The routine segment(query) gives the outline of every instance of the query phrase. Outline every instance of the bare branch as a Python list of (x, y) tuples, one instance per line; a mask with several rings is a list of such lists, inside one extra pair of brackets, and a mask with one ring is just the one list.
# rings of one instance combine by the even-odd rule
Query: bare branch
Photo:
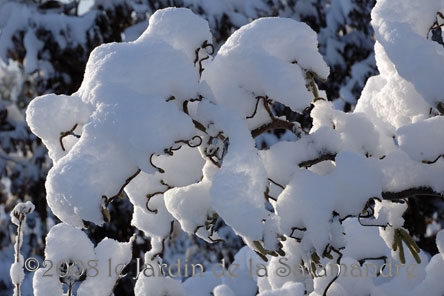
[(263, 125), (251, 131), (251, 134), (254, 139), (263, 133), (271, 129), (283, 129), (291, 131), (299, 137), (301, 136), (301, 131), (300, 133), (299, 129), (294, 123), (276, 118), (277, 119), (275, 119), (269, 123)]
[(433, 197), (444, 198), (444, 194), (434, 191), (432, 188), (428, 187), (419, 187), (415, 188), (412, 188), (397, 192), (382, 192), (382, 195), (383, 199), (388, 200), (397, 200), (406, 198), (421, 197)]
[(423, 160), (422, 163), (427, 164), (432, 164), (436, 163), (442, 156), (444, 159), (444, 154), (442, 154), (438, 156), (437, 155), (436, 159), (435, 159), (431, 161)]
[(334, 161), (337, 154), (335, 153), (328, 153), (321, 155), (317, 158), (310, 160), (304, 161), (298, 164), (298, 166), (302, 168), (303, 167), (307, 168), (312, 166), (323, 161), (327, 160)]

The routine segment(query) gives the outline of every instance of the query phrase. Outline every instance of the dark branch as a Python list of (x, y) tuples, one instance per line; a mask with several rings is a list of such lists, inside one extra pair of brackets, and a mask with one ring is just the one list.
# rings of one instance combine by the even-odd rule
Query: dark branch
[[(337, 274), (336, 274), (334, 278), (329, 282), (324, 291), (323, 296), (327, 296), (327, 292), (328, 290), (331, 286), (339, 277), (339, 273)], [(331, 250), (338, 254), (338, 258), (336, 260), (336, 264), (340, 265), (341, 260), (343, 256), (342, 252), (339, 252), (341, 251), (336, 249), (332, 247), (331, 246)]]
[(388, 200), (397, 200), (406, 198), (421, 197), (433, 197), (444, 198), (444, 194), (435, 191), (429, 187), (419, 187), (415, 188), (412, 188), (408, 189), (398, 192), (382, 192), (382, 195), (383, 199)]
[(268, 114), (271, 120), (272, 121), (259, 127), (251, 131), (252, 138), (255, 138), (263, 133), (267, 132), (268, 130), (277, 129), (284, 129), (290, 131), (300, 138), (301, 136), (301, 128), (289, 121), (283, 120), (276, 117), (273, 113), (271, 109), (270, 105), (273, 101), (266, 96), (256, 96), (256, 100), (255, 108), (252, 114), (245, 118), (249, 119), (253, 118), (256, 114), (259, 106), (259, 102), (262, 100), (264, 108)]
[(328, 153), (322, 155), (317, 158), (310, 160), (304, 161), (298, 164), (298, 166), (302, 168), (303, 167), (307, 168), (312, 166), (323, 161), (327, 160), (334, 161), (337, 154), (335, 153)]
[(268, 178), (268, 181), (279, 187), (283, 190), (286, 188), (282, 185), (273, 180), (274, 179)]
[(436, 163), (442, 156), (444, 159), (444, 154), (442, 154), (438, 156), (437, 155), (436, 159), (431, 161), (423, 160), (422, 163), (427, 164), (432, 164)]
[(78, 125), (77, 123), (68, 131), (61, 132), (61, 134), (59, 140), (61, 147), (63, 151), (67, 151), (66, 150), (63, 143), (63, 138), (65, 138), (67, 136), (71, 135), (77, 138), (80, 138), (80, 135), (75, 134), (74, 131), (77, 127)]
[(138, 170), (132, 175), (126, 179), (124, 184), (121, 187), (117, 194), (111, 197), (106, 199), (105, 206), (107, 207), (113, 200), (121, 195), (122, 195), (124, 189), (131, 181), (133, 179), (142, 171), (140, 169), (136, 169)]
[(161, 168), (155, 165), (152, 160), (153, 156), (157, 155), (154, 153), (152, 153), (149, 158), (149, 162), (151, 166), (157, 170), (158, 172), (163, 174), (164, 173), (166, 172)]
[(251, 134), (253, 138), (255, 138), (265, 132), (271, 129), (284, 129), (289, 130), (294, 133), (299, 137), (300, 137), (301, 133), (297, 129), (296, 125), (291, 122), (282, 120), (280, 119), (275, 119), (271, 122), (263, 125), (251, 131)]

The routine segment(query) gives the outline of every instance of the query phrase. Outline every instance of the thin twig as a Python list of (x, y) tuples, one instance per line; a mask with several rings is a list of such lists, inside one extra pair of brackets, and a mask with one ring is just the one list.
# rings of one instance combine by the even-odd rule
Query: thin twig
[[(331, 286), (339, 277), (339, 273), (335, 275), (335, 276), (329, 283), (326, 287), (326, 288), (323, 293), (323, 296), (327, 296), (327, 292), (328, 290)], [(338, 250), (332, 247), (331, 246), (331, 250), (338, 254), (338, 257), (336, 261), (336, 264), (340, 265), (340, 262), (342, 258), (343, 254)]]
[(106, 198), (105, 204), (105, 208), (106, 207), (116, 198), (122, 195), (124, 188), (142, 171), (139, 169), (137, 169), (137, 171), (125, 180), (124, 184), (122, 185), (117, 194), (108, 198)]
[(268, 178), (268, 181), (279, 187), (283, 190), (286, 188), (282, 185), (273, 180), (274, 179)]
[(334, 161), (337, 154), (335, 153), (327, 153), (322, 155), (321, 155), (318, 157), (317, 158), (305, 161), (299, 163), (298, 166), (302, 168), (303, 167), (307, 168), (312, 166), (323, 161), (330, 160), (330, 161)]
[(63, 143), (63, 138), (65, 138), (67, 136), (71, 135), (77, 138), (80, 138), (80, 135), (75, 134), (74, 131), (77, 127), (78, 125), (77, 123), (68, 131), (61, 132), (61, 134), (59, 140), (61, 147), (63, 151), (67, 151), (66, 150)]
[(442, 156), (444, 159), (444, 154), (440, 154), (442, 155), (437, 156), (435, 160), (431, 161), (423, 160), (422, 163), (427, 164), (432, 164), (436, 163)]

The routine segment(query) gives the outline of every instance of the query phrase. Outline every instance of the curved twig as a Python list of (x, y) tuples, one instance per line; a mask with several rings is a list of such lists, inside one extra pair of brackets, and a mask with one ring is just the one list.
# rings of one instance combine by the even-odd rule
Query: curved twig
[[(202, 143), (203, 141), (201, 137), (199, 136), (195, 136), (188, 140), (178, 140), (174, 142), (177, 143), (182, 143), (187, 144), (190, 148), (194, 148), (199, 147)], [(192, 144), (191, 142), (195, 140), (195, 139), (199, 139), (199, 143), (197, 144)], [(181, 148), (177, 149), (178, 150)]]
[[(195, 54), (194, 65), (198, 64), (199, 66), (199, 73), (200, 77), (201, 75), (204, 70), (202, 63), (204, 61), (210, 58), (210, 54), (211, 56), (213, 54), (215, 50), (213, 45), (206, 40), (205, 40), (200, 47), (195, 50)], [(199, 55), (200, 49), (204, 49), (206, 50), (208, 55), (204, 57), (199, 59)], [(210, 51), (208, 51), (208, 48), (210, 48)]]
[[(228, 150), (229, 142), (229, 137), (225, 137), (222, 131), (221, 131), (215, 136), (210, 136), (206, 144), (209, 145), (204, 149), (204, 153), (213, 164), (220, 168), (221, 167), (221, 163), (224, 157)], [(218, 145), (213, 143), (214, 140), (223, 142), (223, 143)]]
[(150, 212), (154, 214), (157, 214), (158, 213), (158, 209), (152, 209), (149, 207), (149, 203), (152, 197), (154, 197), (154, 196), (159, 194), (163, 194), (165, 192), (156, 192), (152, 194), (148, 194), (146, 195), (147, 199), (146, 204), (146, 209)]
[(109, 197), (104, 196), (106, 199), (104, 205), (105, 203), (105, 207), (106, 207), (113, 201), (122, 194), (124, 189), (141, 171), (140, 169), (137, 169), (137, 171), (125, 180), (124, 184), (122, 185), (117, 194), (108, 198)]
[(165, 173), (165, 171), (161, 168), (153, 164), (155, 163), (152, 162), (152, 158), (155, 154), (156, 156), (156, 153), (152, 153), (149, 158), (149, 162), (151, 166), (158, 170), (159, 173)]
[(359, 217), (364, 218), (369, 218), (374, 216), (374, 205), (372, 205), (372, 202), (375, 203), (375, 201), (381, 202), (383, 201), (379, 198), (377, 197), (373, 197), (368, 200), (367, 200), (365, 208), (362, 210), (367, 212), (367, 214), (366, 215), (360, 214)]
[[(362, 212), (357, 216), (358, 222), (361, 226), (368, 227), (380, 227), (384, 229), (384, 230), (391, 225), (390, 223), (382, 224), (377, 224), (376, 218), (374, 216), (375, 213), (374, 208), (374, 204), (371, 203), (377, 201), (382, 202), (381, 198), (375, 197), (371, 197), (373, 198), (369, 198)], [(373, 224), (366, 224), (360, 219), (367, 219), (376, 223)], [(362, 213), (365, 211), (367, 213)]]
[(156, 195), (161, 194), (163, 194), (169, 190), (173, 188), (173, 187), (169, 185), (162, 180), (160, 181), (161, 185), (163, 185), (167, 187), (164, 191), (159, 191), (152, 193), (148, 193), (146, 196), (147, 200), (146, 205), (146, 209), (150, 212), (156, 214), (158, 213), (158, 210), (156, 209), (151, 209), (151, 207), (149, 205), (150, 200)]
[(433, 164), (437, 162), (441, 157), (444, 158), (444, 154), (442, 154), (438, 156), (437, 157), (435, 160), (431, 161), (423, 160), (422, 163), (427, 164)]
[(211, 57), (207, 56), (199, 60), (199, 73), (200, 77), (201, 75), (204, 70), (202, 63), (204, 61), (209, 59)]
[(76, 123), (69, 131), (65, 131), (60, 133), (59, 142), (63, 151), (67, 151), (66, 150), (63, 143), (63, 138), (64, 138), (70, 135), (76, 137), (76, 138), (80, 138), (81, 136), (74, 133), (74, 130), (77, 128), (78, 124)]
[[(178, 144), (182, 143), (187, 145), (188, 147), (193, 148), (199, 147), (202, 143), (203, 139), (199, 136), (195, 136), (188, 140), (177, 140), (176, 139), (175, 144)], [(171, 156), (174, 154), (174, 151), (177, 151), (181, 149), (182, 147), (182, 145), (181, 145), (177, 147), (170, 146), (172, 147), (166, 148), (164, 149), (164, 153), (167, 154)], [(196, 140), (197, 138), (198, 140), (199, 141), (195, 144), (191, 143)]]
[(256, 114), (258, 109), (259, 103), (259, 102), (262, 97), (256, 97), (256, 102), (255, 107), (253, 113), (249, 116), (246, 117), (246, 119), (250, 119), (254, 117)]
[(206, 40), (202, 43), (201, 48), (206, 49), (209, 47), (210, 47), (211, 51), (212, 52), (208, 52), (208, 49), (207, 52), (210, 55), (214, 54), (215, 50), (214, 45), (210, 43), (209, 44), (207, 40)]
[[(326, 288), (323, 293), (323, 296), (327, 296), (327, 292), (328, 290), (331, 286), (339, 277), (339, 273), (335, 275), (335, 276), (329, 283), (326, 287)], [(336, 264), (340, 265), (340, 261), (341, 261), (343, 255), (340, 251), (335, 248), (331, 246), (330, 245), (331, 250), (338, 254), (338, 257), (336, 261)]]
[(289, 237), (294, 239), (298, 242), (301, 242), (302, 240), (302, 238), (296, 237), (293, 236), (295, 231), (299, 231), (303, 232), (307, 231), (307, 228), (305, 227), (301, 228), (297, 227), (292, 227), (291, 230), (292, 230), (289, 236)]
[(187, 114), (188, 115), (189, 115), (188, 104), (190, 102), (202, 101), (203, 97), (200, 95), (199, 94), (198, 98), (192, 98), (188, 100), (185, 100), (182, 105), (183, 107), (183, 112)]

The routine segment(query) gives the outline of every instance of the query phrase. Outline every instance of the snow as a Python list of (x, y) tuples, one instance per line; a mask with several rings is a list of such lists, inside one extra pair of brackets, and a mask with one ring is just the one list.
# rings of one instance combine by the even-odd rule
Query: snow
[[(210, 191), (212, 207), (235, 231), (251, 240), (261, 240), (263, 235), (263, 227), (251, 228), (252, 223), (260, 225), (262, 220), (266, 218), (267, 214), (264, 205), (263, 195), (267, 181), (265, 170), (254, 147), (254, 142), (250, 134), (245, 121), (240, 120), (238, 117), (228, 110), (220, 110), (216, 109), (215, 105), (202, 102), (198, 113), (203, 115), (212, 114), (213, 118), (218, 125), (214, 127), (224, 131), (229, 140), (230, 145), (229, 150), (220, 169), (214, 176), (213, 183)], [(231, 207), (225, 207), (228, 203)]]
[[(45, 259), (47, 269), (43, 268), (38, 269), (34, 275), (33, 286), (35, 295), (62, 295), (63, 287), (62, 283), (56, 275), (63, 274), (67, 274), (64, 280), (78, 281), (81, 275), (86, 275), (86, 279), (82, 281), (77, 291), (77, 295), (100, 295), (111, 293), (115, 282), (116, 282), (120, 275), (116, 272), (118, 265), (121, 271), (124, 266), (130, 262), (132, 253), (132, 241), (125, 243), (120, 243), (114, 240), (106, 238), (95, 247), (83, 231), (77, 229), (67, 224), (61, 223), (51, 228), (46, 238)], [(66, 271), (62, 271), (60, 267), (68, 262), (73, 265)], [(111, 263), (111, 275), (109, 272)]]
[[(49, 152), (49, 157), (55, 162), (68, 153), (62, 149), (60, 143), (60, 136), (62, 132), (70, 131), (76, 123), (78, 126), (73, 132), (79, 134), (83, 125), (85, 124), (91, 112), (86, 104), (84, 104), (78, 96), (71, 96), (48, 94), (37, 100), (32, 100), (32, 108), (27, 108), (27, 120), (34, 133), (40, 136), (42, 140)], [(62, 139), (66, 150), (70, 150), (75, 142), (77, 142), (77, 138), (73, 136), (68, 136)], [(46, 110), (53, 116), (49, 116), (45, 113), (35, 112), (40, 109)], [(59, 133), (53, 132), (56, 127)], [(38, 124), (44, 121), (47, 124)], [(68, 141), (74, 142), (69, 145)]]
[(212, 269), (203, 273), (202, 276), (191, 277), (184, 281), (183, 286), (186, 292), (185, 294), (188, 295), (201, 296), (205, 296), (213, 292), (214, 288), (221, 285), (221, 279), (213, 275)]
[(141, 173), (125, 188), (125, 192), (127, 193), (130, 200), (134, 206), (134, 211), (132, 221), (132, 225), (136, 226), (139, 229), (143, 230), (147, 236), (154, 237), (158, 236), (163, 238), (169, 234), (171, 222), (175, 220), (166, 209), (163, 194), (154, 195), (148, 202), (146, 196), (151, 189), (153, 192), (161, 192), (165, 187), (158, 182), (156, 187), (155, 179), (145, 173)]
[(343, 152), (336, 157), (336, 167), (330, 175), (320, 176), (309, 171), (301, 169), (296, 171), (291, 181), (278, 198), (276, 209), (277, 214), (280, 218), (281, 228), (290, 237), (292, 227), (307, 228), (302, 243), (307, 250), (314, 249), (322, 253), (328, 243), (329, 234), (330, 230), (328, 226), (333, 212), (339, 213), (339, 217), (345, 217), (349, 215), (355, 215), (363, 209), (367, 200), (372, 197), (381, 194), (382, 177), (374, 162), (352, 152)]
[(37, 70), (38, 66), (37, 55), (39, 51), (43, 46), (43, 42), (42, 42), (36, 38), (35, 34), (31, 31), (27, 31), (24, 37), (24, 44), (25, 48), (27, 48), (26, 54), (24, 62), (24, 66), (27, 72), (27, 74), (31, 73)]
[(391, 153), (381, 160), (380, 163), (381, 170), (385, 176), (384, 181), (383, 191), (388, 192), (399, 192), (410, 188), (429, 187), (433, 189), (437, 192), (443, 192), (444, 190), (443, 180), (444, 176), (441, 173), (444, 167), (444, 162), (441, 158), (436, 161), (436, 163), (430, 164), (426, 164), (412, 160), (404, 151), (399, 150)]
[(149, 253), (146, 253), (144, 258), (145, 266), (149, 266), (153, 267), (154, 272), (155, 276), (149, 276), (152, 269), (147, 269), (146, 277), (143, 271), (139, 276), (136, 282), (134, 291), (136, 295), (145, 295), (149, 294), (154, 295), (170, 295), (185, 296), (185, 289), (180, 282), (170, 277), (165, 277), (161, 274), (158, 274), (157, 271), (158, 264), (161, 264), (161, 262), (153, 262), (150, 257)]
[(147, 295), (147, 293), (154, 295), (165, 295), (186, 296), (185, 291), (180, 282), (175, 280), (171, 278), (163, 277), (146, 277), (142, 280), (138, 280), (136, 283), (135, 290), (134, 290), (136, 295)]
[(11, 222), (18, 226), (25, 222), (24, 221), (26, 217), (26, 215), (31, 213), (34, 211), (35, 207), (33, 203), (29, 201), (25, 202), (19, 202), (10, 213)]
[[(436, 236), (437, 247), (440, 253), (443, 254), (444, 254), (444, 230), (440, 230)], [(444, 257), (443, 258), (444, 260)]]
[[(48, 202), (56, 215), (63, 221), (79, 227), (83, 226), (82, 220), (91, 221), (97, 224), (103, 224), (102, 208), (104, 201), (103, 196), (110, 197), (115, 195), (128, 177), (138, 169), (150, 174), (157, 170), (148, 162), (152, 154), (161, 153), (165, 148), (173, 146), (175, 141), (191, 139), (195, 134), (191, 119), (177, 109), (181, 101), (198, 96), (198, 72), (193, 63), (194, 46), (198, 47), (209, 38), (209, 25), (186, 9), (169, 9), (153, 14), (148, 30), (134, 43), (108, 44), (96, 48), (91, 55), (86, 68), (84, 81), (78, 92), (69, 97), (57, 100), (60, 96), (53, 95), (40, 97), (32, 101), (27, 111), (27, 119), (32, 131), (48, 141), (54, 166), (47, 178)], [(79, 119), (76, 113), (67, 116), (67, 128), (71, 128), (73, 122), (83, 126), (80, 139), (64, 157), (59, 158), (61, 153), (57, 144), (61, 132), (49, 131), (46, 118), (35, 111), (46, 107), (62, 109), (61, 116), (65, 115), (63, 104), (67, 101), (78, 106), (78, 111), (83, 117)], [(193, 33), (190, 43), (177, 43), (173, 37), (180, 37), (186, 32), (194, 32), (200, 28), (200, 34)], [(164, 30), (163, 22), (170, 22), (178, 24), (170, 30)], [(178, 102), (166, 100), (172, 96), (176, 97)], [(184, 20), (187, 26), (180, 22), (174, 19)], [(58, 123), (60, 116), (53, 119)], [(90, 112), (82, 112), (87, 108)]]
[(443, 91), (443, 86), (439, 83), (435, 83), (435, 80), (429, 78), (439, 74), (444, 64), (444, 49), (437, 44), (426, 39), (428, 34), (428, 30), (432, 24), (437, 12), (442, 11), (444, 7), (444, 2), (432, 0), (422, 1), (406, 1), (398, 0), (394, 1), (382, 0), (377, 2), (376, 6), (372, 11), (372, 24), (375, 29), (376, 37), (379, 43), (381, 43), (390, 59), (395, 64), (400, 76), (414, 84), (415, 88), (424, 98), (428, 102), (435, 107), (440, 101), (441, 95)]
[[(283, 249), (287, 256), (280, 258), (276, 257), (272, 257), (269, 262), (267, 267), (270, 272), (267, 277), (258, 278), (259, 286), (259, 292), (278, 290), (284, 286), (287, 282), (300, 283), (304, 283), (310, 285), (311, 278), (308, 272), (304, 273), (300, 270), (304, 267), (304, 262), (310, 261), (305, 256), (302, 245), (296, 242), (296, 240), (288, 239), (283, 244)], [(262, 260), (259, 262), (255, 262), (252, 265), (257, 267), (258, 264), (264, 264)]]
[[(97, 263), (97, 269), (99, 272), (98, 277), (88, 277), (80, 286), (78, 290), (78, 295), (102, 295), (105, 293), (111, 293), (114, 286), (120, 276), (126, 276), (122, 272), (125, 266), (131, 261), (132, 253), (132, 242), (133, 238), (127, 243), (120, 243), (112, 239), (105, 238), (94, 249), (96, 255), (95, 259)], [(111, 269), (111, 275), (109, 272)]]
[(216, 287), (215, 288), (213, 291), (213, 295), (216, 296), (233, 296), (235, 295), (233, 291), (233, 290), (230, 289), (229, 286), (225, 285), (220, 285)]
[[(290, 19), (280, 18), (262, 18), (252, 22), (233, 33), (219, 51), (213, 62), (209, 65), (203, 75), (203, 79), (209, 84), (217, 103), (236, 111), (243, 118), (250, 117), (254, 114), (257, 96), (268, 97), (273, 100), (280, 102), (298, 112), (302, 112), (309, 105), (313, 98), (313, 94), (306, 88), (305, 71), (311, 71), (315, 73), (321, 78), (325, 79), (329, 73), (328, 68), (317, 50), (317, 39), (313, 31), (306, 25)], [(251, 129), (270, 121), (267, 114), (262, 107), (249, 125)], [(303, 44), (298, 40), (304, 40)]]
[[(256, 293), (257, 289), (257, 286), (253, 276), (254, 272), (254, 268), (250, 270), (250, 262), (254, 262), (259, 260), (258, 256), (250, 249), (248, 247), (244, 247), (239, 250), (235, 256), (234, 261), (231, 265), (227, 267), (228, 271), (226, 277), (222, 277), (222, 282), (225, 287), (224, 290), (232, 291), (232, 293), (237, 293), (234, 295), (250, 295)], [(214, 291), (218, 290), (217, 286)]]
[(286, 282), (281, 288), (271, 291), (266, 291), (259, 294), (257, 295), (260, 296), (300, 296), (305, 295), (305, 290), (304, 285), (300, 283), (290, 282)]
[(409, 125), (406, 125), (397, 130), (397, 137), (400, 148), (408, 154), (413, 160), (420, 161), (427, 161), (431, 162), (436, 160), (439, 156), (444, 154), (444, 137), (442, 133), (442, 128), (444, 125), (444, 119), (441, 117), (435, 117)]
[(23, 268), (23, 259), (22, 262), (16, 262), (11, 265), (10, 272), (11, 279), (14, 284), (19, 284), (23, 282), (25, 276)]
[(148, 22), (143, 22), (143, 21), (127, 28), (124, 32), (123, 34), (124, 36), (124, 38), (123, 38), (125, 42), (135, 41), (146, 29), (148, 26)]
[[(353, 151), (360, 154), (378, 155), (381, 153), (378, 146), (378, 134), (373, 124), (369, 122), (365, 115), (358, 113), (346, 113), (334, 109), (332, 103), (323, 101), (319, 101), (314, 104), (316, 108), (312, 109), (313, 127), (311, 131), (313, 133), (322, 128), (328, 127), (330, 130), (319, 137), (325, 146), (324, 150), (332, 152), (347, 151)], [(360, 136), (363, 134), (367, 135), (364, 137)]]
[(355, 109), (356, 113), (364, 113), (379, 130), (384, 132), (381, 136), (391, 137), (398, 128), (427, 118), (430, 106), (415, 89), (414, 85), (401, 77), (396, 71), (395, 65), (388, 57), (382, 45), (376, 42), (375, 48), (376, 60), (380, 73), (380, 75), (369, 78)]
[(410, 292), (406, 295), (418, 295), (422, 294), (427, 293), (427, 295), (432, 295), (436, 296), (444, 294), (444, 284), (440, 276), (444, 271), (444, 259), (440, 255), (436, 255), (431, 258), (430, 262), (426, 268), (426, 276), (424, 280), (417, 286), (413, 290), (407, 291)]
[[(27, 120), (32, 131), (43, 140), (54, 163), (46, 182), (48, 205), (62, 222), (52, 227), (47, 237), (45, 259), (54, 262), (74, 260), (97, 262), (97, 271), (106, 268), (108, 257), (122, 266), (131, 260), (131, 244), (105, 239), (95, 247), (81, 229), (89, 222), (101, 225), (108, 219), (106, 206), (125, 191), (134, 207), (132, 224), (151, 238), (151, 248), (145, 255), (145, 264), (161, 265), (165, 240), (176, 227), (209, 242), (222, 238), (214, 224), (222, 220), (247, 244), (234, 257), (233, 266), (238, 266), (239, 277), (219, 278), (208, 270), (200, 277), (186, 279), (184, 283), (167, 275), (141, 276), (136, 280), (135, 295), (172, 295), (249, 295), (259, 291), (259, 295), (324, 294), (334, 276), (315, 277), (308, 273), (299, 277), (284, 267), (307, 269), (313, 264), (341, 263), (361, 270), (358, 260), (381, 258), (398, 265), (402, 259), (393, 249), (394, 236), (403, 226), (407, 203), (383, 200), (384, 194), (428, 188), (439, 194), (444, 192), (443, 122), (436, 109), (442, 89), (440, 83), (429, 77), (440, 77), (442, 49), (426, 39), (427, 27), (444, 2), (379, 1), (373, 13), (373, 21), (376, 31), (375, 57), (380, 74), (369, 79), (354, 112), (345, 113), (336, 109), (333, 103), (317, 98), (307, 75), (312, 72), (322, 79), (328, 78), (329, 70), (318, 51), (316, 35), (307, 25), (285, 18), (261, 18), (237, 30), (217, 52), (213, 53), (208, 23), (188, 10), (171, 8), (158, 11), (151, 16), (148, 28), (135, 41), (102, 45), (91, 53), (80, 90), (70, 96), (46, 95), (33, 99), (27, 111)], [(374, 295), (418, 293), (430, 285), (437, 296), (442, 294), (442, 284), (438, 278), (443, 265), (443, 233), (437, 235), (438, 254), (430, 259), (420, 251), (421, 264), (406, 249), (406, 264), (416, 264), (418, 276), (408, 282), (405, 277), (339, 278), (329, 288), (328, 295), (355, 295), (358, 289), (365, 295)], [(300, 113), (312, 104), (313, 128), (292, 141), (281, 141), (262, 151), (258, 150), (251, 131), (276, 119), (269, 107), (274, 100)], [(97, 277), (88, 276), (78, 287), (78, 294), (110, 292), (119, 275), (107, 278), (102, 274)], [(34, 274), (35, 295), (43, 295), (49, 287), (51, 295), (62, 295), (62, 284), (57, 278), (43, 277), (44, 268)], [(351, 11), (352, 1), (332, 1), (332, 20)], [(254, 1), (243, 1), (232, 5), (252, 14), (261, 6)], [(251, 275), (250, 266), (263, 267), (268, 276)], [(16, 263), (11, 269), (11, 277), (20, 281), (20, 269)], [(218, 11), (224, 5), (209, 1), (204, 8)], [(31, 55), (28, 60), (29, 68), (36, 67)], [(222, 266), (224, 272), (230, 272), (230, 266)], [(419, 50), (419, 60), (411, 58)], [(48, 119), (47, 112), (55, 115)]]
[[(379, 228), (377, 227), (362, 227), (360, 223), (355, 219), (348, 219), (343, 222), (344, 231), (347, 241), (347, 246), (344, 252), (344, 256), (352, 258), (362, 259), (363, 258), (376, 258), (381, 256), (381, 250), (385, 249), (385, 241), (380, 237)], [(387, 249), (386, 253), (389, 253)]]
[(210, 199), (208, 198), (211, 185), (209, 181), (204, 179), (202, 182), (181, 188), (174, 188), (166, 192), (164, 196), (166, 207), (168, 210), (181, 225), (183, 230), (189, 233), (193, 233), (195, 232), (199, 234), (203, 237), (207, 237), (211, 235), (209, 232), (202, 236), (201, 231), (205, 230), (204, 226), (206, 221), (216, 213), (212, 212)]

